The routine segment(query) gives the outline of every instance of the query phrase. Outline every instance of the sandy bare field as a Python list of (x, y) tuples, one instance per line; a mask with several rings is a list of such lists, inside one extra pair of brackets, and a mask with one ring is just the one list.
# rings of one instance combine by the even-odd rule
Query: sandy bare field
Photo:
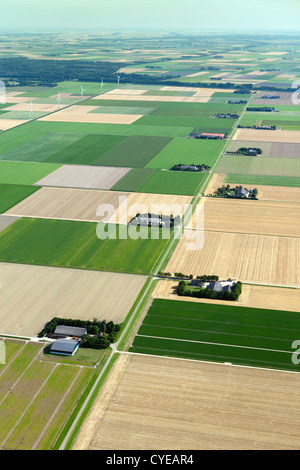
[(0, 130), (4, 131), (25, 123), (29, 121), (26, 120), (10, 119), (0, 119)]
[(135, 193), (79, 189), (43, 187), (15, 206), (5, 213), (16, 216), (51, 218), (73, 220), (91, 221), (92, 222), (98, 221), (102, 218), (96, 215), (98, 206), (108, 204), (113, 206), (115, 214), (108, 220), (112, 222), (118, 222), (127, 224), (129, 220), (138, 213), (162, 213), (167, 215), (169, 210), (170, 214), (182, 216), (185, 210), (185, 204), (189, 204), (191, 197), (153, 194)]
[[(148, 95), (132, 95), (128, 94), (124, 95), (120, 94), (121, 95), (113, 94), (109, 95), (108, 93), (104, 95), (100, 95), (93, 98), (93, 99), (110, 100), (122, 100), (127, 101), (125, 100), (136, 101), (150, 101), (173, 102), (194, 102), (203, 103), (209, 100), (210, 95), (192, 96), (166, 96), (158, 95), (160, 96)], [(123, 114), (118, 116), (124, 116)]]
[(5, 263), (0, 263), (0, 291), (1, 299), (0, 322), (0, 333), (5, 334), (36, 336), (43, 327), (45, 323), (55, 317), (89, 320), (95, 319), (119, 322), (124, 320), (146, 280), (146, 276), (80, 270)]
[(278, 143), (276, 142), (291, 143), (300, 143), (300, 131), (275, 130), (275, 131), (262, 130), (242, 129), (237, 129), (237, 130), (233, 137), (233, 140), (237, 140), (271, 142)]
[(15, 104), (27, 102), (34, 101), (35, 98), (27, 97), (20, 96), (6, 95), (6, 102), (9, 103)]
[[(32, 112), (53, 112), (58, 110), (58, 105), (56, 104), (46, 104), (34, 103), (33, 101), (32, 106)], [(9, 107), (5, 108), (5, 110), (10, 111), (28, 111), (28, 102), (24, 103), (21, 103), (13, 105)], [(59, 106), (62, 108), (67, 105), (61, 105)]]
[(247, 284), (243, 284), (242, 293), (237, 301), (228, 301), (214, 300), (202, 298), (182, 297), (178, 296), (176, 292), (178, 285), (178, 281), (166, 280), (160, 280), (157, 284), (152, 294), (152, 298), (168, 299), (173, 300), (186, 301), (190, 302), (219, 304), (235, 306), (241, 306), (255, 308), (262, 308), (289, 311), (294, 311), (298, 312), (300, 309), (300, 289), (290, 289), (277, 287), (261, 286)]
[[(110, 94), (117, 95), (141, 95), (148, 91), (148, 89), (130, 89), (126, 88), (126, 89), (121, 88), (117, 88), (107, 92), (106, 95), (112, 95)], [(133, 71), (132, 73), (134, 73)]]
[[(223, 198), (206, 198), (204, 208), (204, 226), (205, 230), (212, 231), (233, 232), (242, 233), (283, 236), (296, 237), (300, 237), (300, 204), (286, 202), (257, 200), (253, 201), (249, 200), (235, 200)], [(195, 216), (193, 222), (193, 228), (195, 228), (197, 220), (197, 216)], [(201, 211), (200, 217), (203, 215)]]
[(47, 176), (36, 183), (37, 186), (48, 186), (72, 188), (93, 189), (109, 189), (130, 170), (130, 168), (120, 167), (106, 167), (104, 166), (100, 167), (84, 165), (62, 165), (62, 166)]
[(203, 234), (195, 230), (186, 232), (191, 232), (195, 240), (187, 240), (185, 236), (180, 240), (165, 270), (172, 273), (179, 272), (196, 275), (211, 274), (217, 275), (221, 278), (231, 278), (247, 282), (253, 282), (281, 286), (300, 286), (300, 238), (256, 235), (219, 232), (205, 232), (203, 246), (201, 245)]
[(18, 218), (19, 217), (15, 217), (6, 215), (0, 215), (0, 232), (16, 221)]
[(129, 359), (122, 354), (114, 365), (91, 410), (83, 424), (72, 450), (143, 450), (181, 450), (204, 449), (261, 450), (298, 449), (300, 433), (300, 394), (299, 389), (300, 375), (282, 372), (157, 357), (130, 355)]
[[(58, 122), (91, 123), (96, 123), (103, 124), (101, 123), (118, 124), (131, 124), (143, 116), (141, 115), (113, 114), (90, 113), (86, 112), (80, 112), (80, 110), (73, 110), (69, 106), (67, 109), (63, 110), (57, 112), (43, 117), (37, 120), (44, 121)], [(91, 106), (88, 108), (97, 109), (98, 107)], [(77, 106), (80, 108), (84, 108), (87, 106)]]

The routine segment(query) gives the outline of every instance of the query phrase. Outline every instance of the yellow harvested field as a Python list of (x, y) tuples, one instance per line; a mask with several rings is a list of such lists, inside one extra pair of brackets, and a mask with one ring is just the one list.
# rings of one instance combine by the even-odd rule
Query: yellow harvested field
[(172, 214), (176, 217), (178, 215), (182, 217), (187, 209), (192, 199), (190, 196), (168, 195), (164, 194), (134, 193), (128, 193), (128, 199), (121, 204), (119, 209), (117, 212), (117, 219), (118, 223), (126, 224), (138, 213), (149, 213), (166, 214), (164, 215)]
[[(109, 222), (128, 223), (137, 213), (158, 212), (166, 213), (169, 207), (172, 215), (183, 215), (186, 206), (191, 201), (191, 197), (187, 196), (167, 195), (105, 191), (98, 190), (78, 189), (43, 187), (15, 206), (6, 212), (6, 214), (13, 215), (18, 215), (24, 217), (36, 217), (88, 221), (95, 222), (101, 220), (101, 216), (97, 216), (97, 208), (102, 205), (111, 204), (115, 210), (115, 214), (109, 218)], [(157, 207), (160, 206), (161, 210)]]
[(10, 119), (0, 119), (0, 130), (2, 130), (2, 131), (10, 129), (25, 123), (29, 121), (26, 120)]
[(200, 231), (197, 239), (197, 230), (187, 230), (188, 234), (193, 235), (194, 239), (189, 240), (184, 236), (179, 242), (165, 270), (172, 273), (179, 272), (195, 275), (214, 274), (223, 279), (231, 278), (246, 282), (282, 286), (300, 286), (300, 238), (256, 235), (220, 232), (204, 232), (204, 243), (201, 243), (203, 235)]
[(1, 333), (18, 335), (35, 336), (41, 331), (45, 324), (54, 317), (88, 320), (96, 319), (118, 322), (123, 322), (146, 281), (146, 276), (61, 268), (27, 265), (22, 265), (11, 263), (0, 263), (0, 272), (1, 309), (0, 313)]
[[(272, 235), (295, 237), (300, 237), (300, 204), (279, 201), (247, 200), (237, 200), (222, 198), (203, 198), (201, 202), (204, 203), (204, 230), (213, 231), (232, 232), (253, 234)], [(193, 224), (191, 228), (196, 228), (197, 224), (197, 214), (193, 218)], [(203, 216), (202, 210), (199, 216)]]
[(240, 129), (239, 129), (238, 128), (234, 135), (232, 140), (267, 142), (278, 143), (278, 142), (289, 143), (300, 143), (300, 131), (277, 130), (273, 131), (265, 130)]
[(125, 100), (136, 101), (149, 101), (172, 102), (197, 102), (199, 103), (208, 101), (210, 95), (192, 96), (166, 96), (158, 95), (160, 96), (148, 95), (132, 95), (128, 94), (124, 95), (113, 94), (109, 95), (109, 94), (100, 95), (91, 99), (112, 100), (122, 100), (127, 101)]
[(259, 185), (255, 186), (258, 190), (258, 197), (264, 200), (286, 201), (293, 202), (300, 202), (300, 188), (288, 187), (270, 186)]
[(247, 284), (243, 284), (242, 293), (237, 301), (227, 301), (207, 299), (203, 298), (185, 297), (178, 296), (177, 293), (178, 281), (166, 280), (162, 280), (157, 283), (151, 297), (156, 298), (174, 300), (203, 303), (220, 304), (232, 306), (239, 306), (255, 308), (262, 308), (287, 311), (299, 311), (300, 299), (300, 289), (291, 289), (276, 287), (262, 286)]
[(120, 354), (107, 378), (81, 428), (73, 446), (73, 450), (194, 450), (286, 450), (299, 448), (300, 420), (300, 374), (283, 372), (158, 357)]
[[(67, 108), (66, 110), (59, 111), (55, 113), (48, 115), (37, 120), (41, 121), (62, 122), (71, 122), (94, 123), (125, 124), (131, 124), (143, 116), (141, 115), (112, 114), (89, 113), (87, 112), (82, 112), (75, 110), (70, 111), (71, 108)], [(89, 107), (94, 109), (98, 107)], [(85, 106), (79, 108), (85, 107)]]

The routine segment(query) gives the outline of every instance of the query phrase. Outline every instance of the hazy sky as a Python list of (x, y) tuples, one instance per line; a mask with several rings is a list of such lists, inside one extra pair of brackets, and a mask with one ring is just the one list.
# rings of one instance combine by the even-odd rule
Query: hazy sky
[(2, 0), (0, 6), (1, 30), (13, 29), (34, 29), (38, 30), (47, 29), (91, 29), (100, 31), (104, 29), (124, 30), (143, 29), (149, 30), (154, 29), (186, 29), (195, 31), (208, 30), (237, 30), (246, 32), (255, 29), (270, 31), (300, 31), (300, 0), (43, 0)]

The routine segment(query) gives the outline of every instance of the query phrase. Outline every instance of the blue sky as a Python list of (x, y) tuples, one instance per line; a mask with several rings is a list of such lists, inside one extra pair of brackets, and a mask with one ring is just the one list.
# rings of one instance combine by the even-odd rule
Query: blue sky
[(103, 30), (107, 29), (118, 30), (185, 29), (195, 31), (207, 30), (234, 31), (251, 31), (255, 30), (278, 31), (300, 31), (300, 0), (50, 0), (9, 0), (0, 6), (1, 30), (13, 29), (66, 29)]

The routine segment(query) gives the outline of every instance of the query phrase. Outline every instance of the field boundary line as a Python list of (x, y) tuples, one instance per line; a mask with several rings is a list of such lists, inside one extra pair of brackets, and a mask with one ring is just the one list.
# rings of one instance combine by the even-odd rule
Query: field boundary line
[[(36, 448), (45, 434), (49, 427), (51, 423), (57, 414), (59, 410), (63, 404), (71, 390), (81, 374), (83, 369), (80, 365), (76, 375), (67, 390), (64, 394), (62, 398), (53, 412), (42, 432), (37, 439), (32, 447), (32, 450), (36, 449)], [(61, 365), (59, 362), (58, 366)]]
[[(0, 378), (7, 369), (8, 368), (9, 368), (14, 361), (19, 355), (23, 350), (25, 347), (27, 343), (27, 341), (26, 340), (24, 346), (23, 344), (19, 351), (17, 351), (13, 357), (10, 362), (9, 361), (0, 373)], [(0, 404), (1, 406), (1, 401)]]
[(31, 406), (46, 384), (56, 369), (60, 365), (55, 365), (52, 369), (50, 373), (44, 381), (40, 388), (37, 391), (30, 401), (29, 403), (13, 427), (9, 432), (5, 439), (2, 442), (0, 446), (0, 450), (1, 450), (14, 431), (25, 415), (28, 410)]
[(163, 356), (152, 354), (141, 353), (129, 351), (119, 351), (120, 354), (126, 354), (140, 356), (157, 358), (172, 359), (182, 361), (187, 361), (194, 362), (199, 364), (203, 363), (207, 364), (224, 366), (231, 367), (237, 367), (254, 369), (259, 370), (265, 370), (274, 372), (278, 372), (294, 374), (299, 374), (300, 372), (287, 370), (285, 369), (270, 368), (254, 366), (238, 364), (226, 362), (210, 361), (199, 359), (184, 358), (175, 356), (171, 356), (163, 355)]
[[(23, 371), (14, 384), (13, 384), (5, 395), (0, 402), (0, 406), (1, 406), (7, 397), (16, 386), (26, 373), (28, 370), (37, 359), (40, 354), (40, 349), (39, 351), (36, 355), (27, 366)], [(27, 344), (27, 341), (25, 345), (24, 348)]]
[(165, 337), (146, 335), (137, 334), (136, 336), (157, 339), (168, 340), (175, 341), (192, 343), (205, 344), (221, 346), (229, 347), (233, 347), (243, 349), (250, 349), (263, 351), (276, 352), (291, 354), (292, 354), (292, 351), (287, 351), (264, 348), (263, 348), (248, 346), (237, 345), (221, 343), (211, 342), (193, 340), (181, 339), (166, 337)]

